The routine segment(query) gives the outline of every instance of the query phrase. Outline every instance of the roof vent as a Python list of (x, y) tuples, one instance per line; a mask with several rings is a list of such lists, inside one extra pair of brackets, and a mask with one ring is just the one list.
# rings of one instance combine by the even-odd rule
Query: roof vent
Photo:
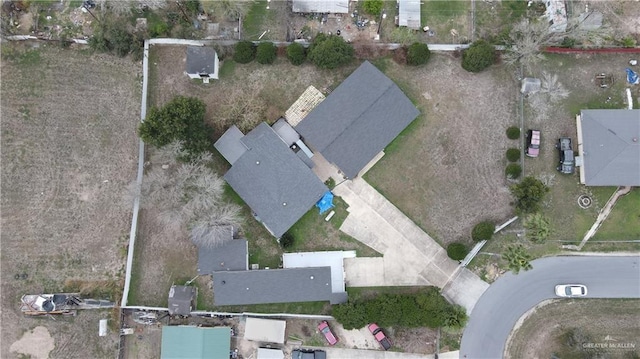
[(632, 139), (633, 142), (637, 142), (638, 140), (639, 139), (635, 137), (633, 138)]
[(310, 279), (313, 280), (314, 278), (313, 274), (311, 277), (310, 275)]
[(259, 165), (260, 163), (260, 161), (256, 161), (256, 165)]
[(283, 206), (286, 206), (288, 204), (285, 202), (283, 202)]

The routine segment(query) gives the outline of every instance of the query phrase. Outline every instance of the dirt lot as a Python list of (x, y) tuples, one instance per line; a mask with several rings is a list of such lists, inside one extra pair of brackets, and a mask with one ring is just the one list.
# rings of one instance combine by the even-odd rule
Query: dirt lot
[(135, 176), (137, 149), (136, 125), (139, 120), (139, 65), (127, 59), (90, 55), (84, 50), (62, 50), (39, 43), (27, 44), (3, 44), (1, 72), (2, 76), (2, 188), (2, 264), (2, 343), (1, 358), (12, 358), (17, 354), (9, 354), (10, 345), (21, 337), (24, 332), (38, 326), (46, 326), (54, 340), (55, 348), (49, 355), (53, 358), (112, 358), (117, 346), (117, 335), (98, 338), (98, 319), (111, 316), (111, 311), (84, 311), (75, 318), (41, 319), (24, 319), (18, 309), (21, 295), (28, 293), (49, 293), (65, 290), (65, 281), (78, 280), (78, 286), (103, 295), (117, 297), (124, 268), (125, 245), (130, 225), (131, 207), (121, 200), (126, 186)]
[(400, 67), (391, 61), (385, 61), (386, 72), (414, 101), (422, 112), (416, 121), (387, 148), (385, 157), (364, 177), (428, 233), (442, 243), (469, 239), (471, 228), (478, 222), (488, 218), (497, 222), (504, 221), (510, 214), (510, 196), (504, 174), (505, 152), (509, 144), (504, 131), (508, 126), (517, 124), (515, 103), (517, 89), (511, 73), (506, 67), (496, 67), (479, 74), (470, 74), (461, 68), (459, 60), (450, 55), (433, 55), (427, 66), (419, 68)]
[[(561, 300), (540, 308), (526, 320), (523, 324), (512, 336), (507, 347), (507, 358), (550, 358), (554, 354), (561, 358), (633, 358), (640, 355), (640, 329), (637, 324), (640, 320), (640, 315), (637, 309), (639, 304), (637, 300), (609, 300), (591, 299), (589, 300)], [(612, 348), (621, 344), (634, 344), (634, 349)], [(590, 343), (603, 345), (609, 347), (598, 349), (588, 348)]]

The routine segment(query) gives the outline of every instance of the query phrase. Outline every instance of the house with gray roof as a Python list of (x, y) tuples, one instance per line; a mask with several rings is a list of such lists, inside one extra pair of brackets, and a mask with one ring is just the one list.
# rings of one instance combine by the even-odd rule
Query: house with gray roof
[(191, 312), (195, 307), (197, 292), (197, 287), (188, 286), (172, 285), (169, 292), (168, 299), (168, 310), (170, 315), (174, 315), (189, 316)]
[(202, 79), (207, 84), (209, 79), (218, 79), (219, 61), (216, 51), (212, 47), (204, 46), (187, 46), (186, 73), (191, 79)]
[(421, 28), (421, 0), (398, 0), (398, 26), (405, 27), (416, 30)]
[(249, 269), (248, 262), (248, 241), (243, 238), (236, 239), (238, 234), (236, 228), (232, 226), (224, 226), (216, 228), (207, 229), (204, 234), (192, 232), (192, 236), (197, 235), (208, 237), (213, 236), (217, 238), (207, 241), (213, 245), (203, 245), (201, 241), (192, 240), (198, 247), (198, 275), (205, 275), (218, 271), (240, 271)]
[(214, 306), (228, 305), (237, 305), (321, 301), (328, 301), (332, 304), (344, 303), (347, 299), (347, 292), (332, 293), (331, 266), (323, 267), (297, 268), (239, 271), (240, 272), (231, 271), (217, 272), (213, 273)]
[(224, 175), (224, 179), (252, 210), (255, 216), (274, 236), (279, 238), (319, 201), (328, 189), (311, 170), (310, 165), (300, 157), (305, 155), (298, 146), (290, 145), (271, 127), (264, 122), (245, 135), (240, 136), (241, 132), (235, 127), (231, 128), (213, 145), (231, 165), (230, 170)]
[(577, 117), (578, 141), (578, 151), (579, 157), (575, 160), (580, 167), (580, 182), (588, 186), (640, 186), (640, 110), (614, 109), (597, 109), (595, 110), (583, 110)]
[(349, 11), (349, 0), (292, 0), (292, 12), (297, 13), (336, 13), (347, 14)]
[(318, 152), (341, 171), (346, 178), (355, 178), (394, 139), (419, 115), (419, 111), (396, 84), (369, 62), (365, 61), (323, 101), (318, 104), (302, 121), (295, 126), (295, 130), (302, 136), (311, 149)]

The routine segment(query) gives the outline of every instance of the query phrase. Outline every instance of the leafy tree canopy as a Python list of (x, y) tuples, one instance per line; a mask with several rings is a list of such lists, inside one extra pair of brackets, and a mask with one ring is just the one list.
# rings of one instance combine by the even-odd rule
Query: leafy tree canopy
[(287, 47), (287, 56), (292, 65), (301, 65), (305, 61), (306, 57), (305, 50), (304, 46), (298, 43), (294, 42)]
[(521, 212), (528, 213), (537, 212), (540, 206), (540, 203), (549, 189), (546, 185), (536, 178), (528, 176), (524, 178), (520, 183), (512, 185), (510, 189), (516, 200), (516, 209)]
[(407, 56), (407, 64), (416, 66), (418, 65), (422, 65), (427, 63), (429, 59), (431, 54), (427, 44), (415, 42), (408, 47)]
[(159, 148), (167, 145), (173, 142), (178, 141), (182, 143), (182, 149), (189, 156), (200, 154), (210, 149), (211, 144), (210, 137), (211, 129), (205, 122), (205, 117), (206, 107), (203, 101), (197, 98), (191, 97), (178, 96), (161, 108), (152, 107), (147, 115), (145, 120), (139, 127), (139, 134), (143, 141)]
[(479, 72), (491, 66), (495, 61), (495, 48), (484, 40), (478, 40), (471, 44), (469, 48), (464, 51), (462, 55), (462, 67), (469, 72)]
[(350, 44), (346, 43), (342, 37), (333, 35), (318, 34), (314, 40), (309, 50), (308, 57), (314, 64), (320, 68), (329, 69), (333, 69), (351, 62), (354, 58), (354, 49)]

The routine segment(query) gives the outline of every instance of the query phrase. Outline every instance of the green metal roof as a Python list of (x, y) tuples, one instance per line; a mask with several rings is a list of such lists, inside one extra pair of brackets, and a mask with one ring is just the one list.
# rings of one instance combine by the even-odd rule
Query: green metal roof
[(162, 338), (161, 359), (228, 359), (230, 352), (230, 341), (231, 335), (229, 327), (218, 327), (210, 328), (206, 327), (184, 326), (165, 326), (162, 330)]

